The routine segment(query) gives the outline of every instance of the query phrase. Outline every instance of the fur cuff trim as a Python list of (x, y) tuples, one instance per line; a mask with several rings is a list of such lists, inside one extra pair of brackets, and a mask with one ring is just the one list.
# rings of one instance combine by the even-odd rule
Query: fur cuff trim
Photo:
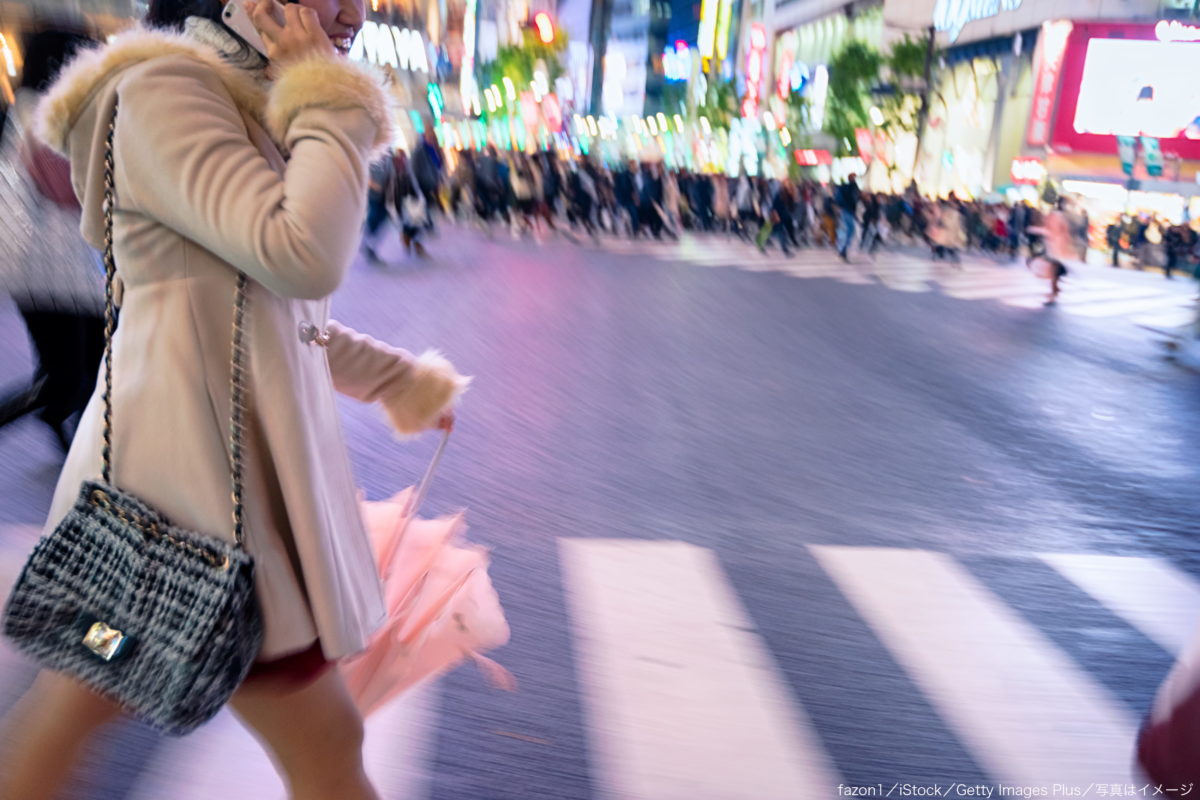
[(330, 57), (314, 57), (285, 67), (271, 89), (266, 112), (266, 123), (271, 134), (278, 142), (285, 142), (288, 129), (297, 115), (304, 110), (311, 108), (323, 108), (333, 110), (363, 108), (378, 127), (372, 148), (377, 149), (390, 145), (392, 138), (391, 117), (387, 98), (379, 74), (369, 68), (341, 59)]
[(450, 362), (436, 351), (430, 350), (421, 355), (414, 364), (412, 373), (408, 376), (399, 390), (388, 394), (381, 400), (392, 426), (401, 434), (409, 435), (419, 433), (434, 426), (442, 413), (452, 407), (473, 379), (458, 374)]

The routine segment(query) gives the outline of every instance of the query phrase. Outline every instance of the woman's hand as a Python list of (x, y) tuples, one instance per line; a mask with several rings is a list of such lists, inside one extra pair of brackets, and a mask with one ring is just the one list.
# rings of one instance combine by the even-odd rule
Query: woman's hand
[(315, 56), (334, 56), (336, 51), (328, 36), (322, 28), (318, 16), (314, 10), (295, 3), (281, 5), (275, 0), (255, 0), (245, 5), (251, 20), (262, 37), (267, 50), (266, 54), (273, 67), (278, 69)]

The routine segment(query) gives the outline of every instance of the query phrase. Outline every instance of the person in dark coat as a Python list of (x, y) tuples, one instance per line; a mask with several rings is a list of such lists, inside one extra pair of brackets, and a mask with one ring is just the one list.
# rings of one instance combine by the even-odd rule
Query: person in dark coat
[(632, 236), (636, 238), (640, 234), (639, 212), (638, 208), (640, 196), (640, 172), (639, 165), (634, 161), (630, 161), (627, 167), (616, 172), (613, 177), (613, 186), (616, 205), (629, 216)]
[(664, 225), (662, 215), (663, 191), (664, 193), (663, 181), (657, 165), (647, 164), (642, 166), (637, 212), (640, 216), (640, 222), (648, 227), (655, 238), (661, 238)]
[(854, 238), (858, 210), (862, 194), (857, 182), (856, 174), (851, 174), (845, 183), (837, 187), (834, 200), (840, 215), (837, 239), (837, 247), (839, 255), (844, 261), (848, 259), (848, 254)]
[[(444, 160), (434, 132), (427, 128), (424, 133), (421, 142), (414, 148), (410, 161), (410, 166), (414, 178), (427, 203), (429, 209), (441, 209), (440, 196), (439, 192), (444, 168)], [(432, 227), (432, 214), (428, 214), (427, 227)]]

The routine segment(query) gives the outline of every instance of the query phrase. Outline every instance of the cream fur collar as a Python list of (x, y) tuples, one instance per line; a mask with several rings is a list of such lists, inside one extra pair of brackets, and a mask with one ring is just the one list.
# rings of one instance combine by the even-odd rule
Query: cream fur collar
[(217, 50), (186, 35), (139, 27), (118, 36), (111, 44), (83, 52), (68, 65), (43, 100), (38, 114), (37, 135), (53, 149), (64, 153), (69, 134), (83, 108), (95, 92), (112, 74), (139, 63), (163, 56), (180, 55), (193, 58), (211, 67), (218, 76), (240, 109), (262, 119), (267, 98), (266, 90), (253, 73), (226, 62)]

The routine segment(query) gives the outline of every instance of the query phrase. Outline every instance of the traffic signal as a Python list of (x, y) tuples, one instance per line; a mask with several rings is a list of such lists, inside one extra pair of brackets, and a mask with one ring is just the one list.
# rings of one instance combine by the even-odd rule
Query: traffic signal
[(550, 15), (546, 12), (542, 11), (537, 13), (534, 17), (534, 25), (540, 40), (544, 44), (549, 45), (554, 42), (556, 35), (554, 24)]

